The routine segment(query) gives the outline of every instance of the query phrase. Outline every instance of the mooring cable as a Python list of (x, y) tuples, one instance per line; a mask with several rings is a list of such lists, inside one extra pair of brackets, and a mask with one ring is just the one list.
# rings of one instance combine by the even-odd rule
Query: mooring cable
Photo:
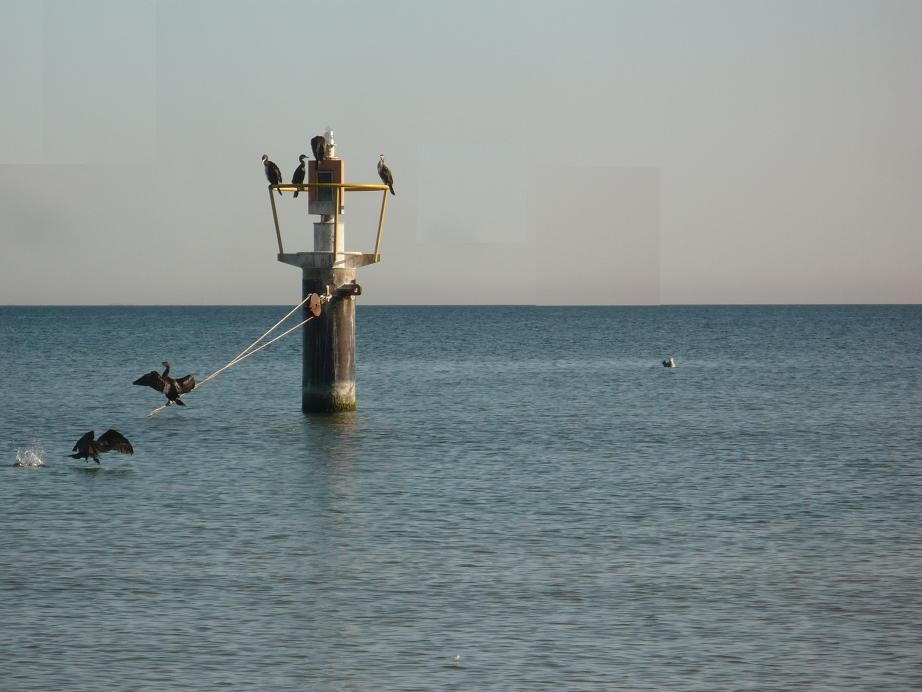
[[(239, 363), (311, 321), (318, 315), (313, 315), (268, 341), (254, 348), (259, 343), (299, 308), (311, 299), (313, 294), (309, 294), (303, 300), (252, 343), (226, 364), (195, 385), (187, 394), (197, 389), (229, 368)], [(164, 404), (147, 413), (146, 417), (152, 417), (167, 408), (169, 404)]]
[[(309, 301), (313, 294), (309, 293), (308, 295), (282, 318), (278, 321), (251, 344), (246, 348), (231, 361), (232, 362), (236, 360), (245, 354), (276, 328), (290, 316), (299, 308)], [(211, 377), (210, 375), (205, 381)]]
[(316, 317), (312, 316), (303, 321), (267, 342), (248, 352), (235, 358), (224, 366), (210, 375), (201, 382), (196, 384), (192, 391), (193, 391), (205, 383), (212, 379), (225, 370), (241, 362), (250, 356), (267, 347), (293, 331), (303, 326)]

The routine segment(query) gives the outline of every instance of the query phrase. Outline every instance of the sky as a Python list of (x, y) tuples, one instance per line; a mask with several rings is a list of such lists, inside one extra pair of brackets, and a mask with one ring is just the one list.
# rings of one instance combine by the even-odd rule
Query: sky
[[(0, 304), (295, 304), (300, 298), (300, 270), (276, 261), (277, 246), (260, 155), (267, 152), (289, 177), (312, 136), (332, 126), (348, 182), (377, 183), (377, 154), (384, 152), (398, 192), (388, 203), (380, 263), (359, 270), (363, 304), (531, 304), (922, 303), (922, 3), (917, 0), (725, 0), (524, 2), (269, 2), (161, 0), (0, 0)], [(344, 217), (347, 250), (372, 251), (380, 197), (351, 192)], [(313, 221), (290, 195), (279, 201), (285, 251), (311, 251)]]

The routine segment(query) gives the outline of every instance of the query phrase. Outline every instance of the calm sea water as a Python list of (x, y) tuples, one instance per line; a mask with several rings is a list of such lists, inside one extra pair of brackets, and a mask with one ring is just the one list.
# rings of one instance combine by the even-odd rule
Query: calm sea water
[[(922, 687), (922, 387), (922, 307), (382, 308), (358, 307), (357, 413), (308, 417), (300, 412), (300, 337), (290, 336), (187, 396), (188, 406), (145, 419), (160, 397), (130, 382), (167, 358), (177, 374), (206, 375), (224, 364), (285, 312), (285, 308), (0, 308), (0, 688), (6, 690), (107, 689), (528, 690), (581, 689), (917, 689)], [(135, 456), (105, 455), (100, 466), (64, 458), (82, 432), (116, 427), (134, 442)], [(667, 371), (659, 361), (672, 353), (680, 367)], [(16, 468), (16, 457), (45, 466)]]

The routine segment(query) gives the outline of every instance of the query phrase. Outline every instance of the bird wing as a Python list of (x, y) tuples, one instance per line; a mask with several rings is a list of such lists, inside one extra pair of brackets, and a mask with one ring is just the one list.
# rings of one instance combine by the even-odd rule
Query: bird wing
[(124, 454), (133, 454), (133, 448), (130, 442), (120, 433), (110, 428), (98, 438), (97, 443), (99, 453), (110, 451), (114, 451)]
[(160, 392), (162, 392), (165, 386), (164, 378), (157, 371), (150, 371), (133, 382), (134, 385), (148, 386)]
[(295, 170), (292, 176), (291, 182), (294, 184), (299, 184), (303, 183), (305, 176), (305, 168), (302, 162)]
[(389, 185), (393, 184), (393, 178), (392, 174), (390, 170), (385, 164), (381, 164), (379, 168), (379, 174), (383, 182)]
[(176, 386), (180, 393), (183, 394), (190, 392), (195, 388), (196, 384), (194, 377), (190, 374), (176, 380)]
[(76, 452), (85, 447), (93, 441), (94, 435), (94, 431), (89, 431), (80, 438), (75, 445), (72, 450)]

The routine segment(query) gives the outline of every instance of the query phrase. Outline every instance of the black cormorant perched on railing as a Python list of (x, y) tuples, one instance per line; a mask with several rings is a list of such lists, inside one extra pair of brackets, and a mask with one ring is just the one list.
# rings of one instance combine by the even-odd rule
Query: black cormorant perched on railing
[[(271, 185), (276, 185), (281, 184), (282, 180), (281, 172), (278, 166), (274, 162), (269, 159), (267, 154), (263, 154), (261, 158), (263, 162), (266, 176)], [(277, 190), (278, 194), (282, 197), (282, 191)]]
[(390, 170), (384, 162), (384, 155), (381, 153), (377, 167), (378, 173), (382, 181), (387, 184), (392, 195), (396, 195), (393, 185), (393, 176)]
[[(307, 156), (303, 154), (298, 157), (300, 164), (295, 170), (291, 180), (292, 184), (303, 184), (305, 177), (305, 160)], [(293, 197), (298, 197), (299, 191), (295, 190)]]
[(168, 400), (167, 405), (174, 403), (178, 405), (186, 405), (180, 400), (181, 395), (192, 391), (196, 385), (194, 377), (190, 374), (178, 379), (173, 378), (169, 376), (170, 366), (165, 360), (162, 364), (165, 368), (162, 374), (155, 371), (151, 371), (134, 381), (134, 385), (148, 386), (165, 395)]
[(99, 465), (99, 454), (111, 451), (129, 455), (133, 454), (133, 448), (129, 440), (116, 430), (110, 429), (101, 435), (98, 439), (94, 440), (94, 431), (87, 432), (78, 440), (72, 450), (77, 453), (67, 455), (71, 458), (78, 459), (83, 458), (86, 462), (90, 457)]

